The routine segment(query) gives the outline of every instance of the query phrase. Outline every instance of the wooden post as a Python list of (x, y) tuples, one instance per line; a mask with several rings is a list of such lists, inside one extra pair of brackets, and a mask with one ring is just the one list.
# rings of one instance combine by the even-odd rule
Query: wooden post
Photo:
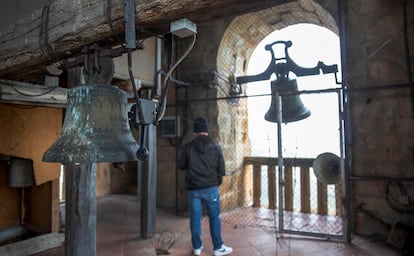
[(335, 183), (335, 197), (336, 211), (336, 215), (338, 216), (342, 216), (342, 196), (341, 183), (337, 183), (336, 185)]
[(275, 165), (268, 165), (268, 196), (269, 204), (268, 208), (271, 209), (276, 209), (276, 174)]
[(293, 191), (292, 172), (292, 165), (287, 165), (286, 167), (285, 165), (284, 175), (285, 187), (284, 192), (285, 210), (288, 211), (293, 211), (293, 199), (292, 195)]
[(260, 207), (261, 205), (261, 165), (255, 164), (253, 166), (253, 207)]
[(301, 184), (300, 182), (301, 188), (301, 212), (306, 213), (310, 213), (310, 185), (309, 180), (310, 182), (309, 173), (309, 167), (307, 166), (302, 166), (300, 167), (301, 177)]
[(76, 164), (68, 165), (66, 172), (66, 222), (65, 245), (65, 255), (71, 255), (94, 256), (96, 255), (96, 164), (86, 163)]
[(318, 208), (317, 210), (318, 214), (325, 215), (327, 214), (327, 185), (321, 184), (318, 180), (317, 185), (317, 194)]
[(60, 209), (59, 190), (59, 181), (60, 180), (56, 179), (52, 181), (51, 182), (51, 232), (59, 232), (60, 228)]

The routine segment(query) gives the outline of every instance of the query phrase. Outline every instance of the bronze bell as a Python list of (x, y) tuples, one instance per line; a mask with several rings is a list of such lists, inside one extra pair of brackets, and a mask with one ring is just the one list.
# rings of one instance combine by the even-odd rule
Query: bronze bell
[[(285, 123), (297, 121), (304, 119), (310, 116), (311, 112), (304, 106), (298, 94), (289, 94), (283, 95), (282, 93), (281, 97), (282, 105), (282, 122)], [(265, 115), (265, 120), (272, 122), (277, 122), (276, 92), (281, 93), (297, 92), (298, 90), (296, 80), (291, 80), (288, 78), (279, 78), (271, 82), (271, 90), (272, 96), (271, 105), (269, 109)]]
[(63, 127), (56, 141), (43, 155), (43, 161), (48, 162), (59, 162), (64, 164), (75, 163), (118, 162), (122, 162), (136, 160), (136, 154), (138, 145), (130, 130), (127, 114), (127, 97), (125, 92), (115, 86), (103, 84), (95, 84), (93, 85), (84, 85), (73, 88), (68, 93), (68, 97), (65, 117)]
[(33, 161), (30, 159), (18, 158), (12, 157), (10, 160), (8, 172), (8, 183), (10, 187), (14, 187), (18, 188), (23, 187), (28, 187), (33, 185), (34, 183)]

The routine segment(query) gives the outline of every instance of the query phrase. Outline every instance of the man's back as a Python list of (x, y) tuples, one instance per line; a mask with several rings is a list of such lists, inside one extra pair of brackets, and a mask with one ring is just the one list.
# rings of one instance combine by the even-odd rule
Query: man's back
[(224, 159), (221, 148), (211, 137), (203, 135), (199, 135), (192, 141), (186, 145), (182, 154), (179, 160), (179, 167), (182, 169), (187, 169), (186, 174), (186, 184), (188, 189), (195, 189), (216, 186), (221, 184), (222, 177), (225, 173), (225, 168)]

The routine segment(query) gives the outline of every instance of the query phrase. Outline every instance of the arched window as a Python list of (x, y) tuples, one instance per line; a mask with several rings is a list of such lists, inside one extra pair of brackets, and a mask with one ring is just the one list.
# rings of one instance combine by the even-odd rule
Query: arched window
[[(339, 145), (340, 141), (338, 103), (338, 95), (334, 92), (324, 92), (325, 89), (340, 87), (335, 83), (334, 74), (317, 75), (297, 77), (291, 72), (288, 78), (297, 80), (298, 90), (314, 91), (321, 90), (323, 93), (304, 93), (299, 96), (303, 104), (311, 111), (311, 115), (305, 119), (283, 125), (282, 141), (283, 147), (283, 157), (313, 158), (324, 152), (331, 152), (339, 155)], [(271, 59), (270, 52), (265, 50), (265, 45), (278, 41), (292, 41), (292, 45), (288, 50), (290, 58), (299, 66), (307, 68), (315, 67), (321, 61), (328, 65), (337, 64), (340, 69), (340, 54), (339, 37), (331, 31), (321, 26), (303, 23), (289, 26), (273, 32), (260, 42), (254, 51), (249, 61), (247, 75), (259, 74), (267, 68)], [(253, 156), (277, 157), (277, 130), (276, 123), (265, 121), (264, 116), (270, 106), (271, 99), (270, 95), (270, 82), (277, 78), (273, 75), (269, 80), (249, 83), (247, 89), (248, 101), (249, 136), (251, 141)], [(284, 57), (283, 49), (275, 48), (275, 58)]]

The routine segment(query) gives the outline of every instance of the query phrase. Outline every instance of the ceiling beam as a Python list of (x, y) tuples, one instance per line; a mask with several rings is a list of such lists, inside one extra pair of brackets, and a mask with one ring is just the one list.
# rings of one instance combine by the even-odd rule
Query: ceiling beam
[(24, 105), (63, 108), (66, 106), (67, 96), (68, 89), (55, 86), (48, 86), (32, 84), (14, 81), (0, 79), (0, 102), (4, 103)]
[[(124, 0), (54, 0), (50, 4), (18, 21), (0, 34), (0, 78), (12, 79), (34, 71), (51, 64), (81, 53), (82, 47), (96, 42), (111, 41), (115, 44), (124, 40), (123, 35), (125, 23), (124, 16)], [(146, 38), (152, 34), (169, 33), (169, 25), (172, 21), (183, 18), (189, 19), (197, 24), (205, 23), (226, 17), (231, 17), (291, 2), (292, 0), (208, 0), (141, 0), (135, 2), (135, 22), (138, 36), (146, 34)]]

